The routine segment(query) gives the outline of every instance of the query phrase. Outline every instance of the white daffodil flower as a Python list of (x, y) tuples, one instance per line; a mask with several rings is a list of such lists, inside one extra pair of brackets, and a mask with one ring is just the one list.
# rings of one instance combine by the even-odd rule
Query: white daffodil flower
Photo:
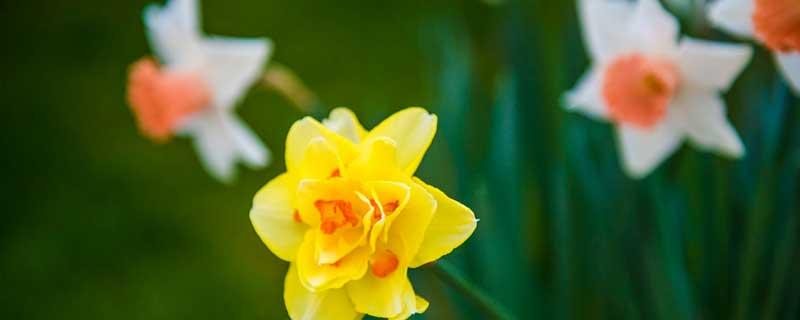
[(128, 90), (128, 98), (143, 134), (157, 141), (164, 141), (176, 134), (192, 137), (203, 164), (212, 176), (223, 181), (229, 181), (235, 174), (236, 163), (240, 161), (251, 167), (263, 167), (269, 162), (270, 153), (258, 138), (234, 113), (234, 107), (253, 83), (257, 81), (272, 50), (272, 43), (267, 39), (243, 39), (203, 35), (200, 29), (199, 8), (196, 0), (170, 0), (165, 6), (151, 5), (144, 10), (144, 21), (150, 43), (158, 62), (146, 57), (131, 66)]
[(800, 1), (794, 0), (717, 0), (709, 6), (708, 14), (709, 18), (714, 25), (734, 35), (760, 41), (773, 51), (779, 69), (796, 94), (800, 94)]
[(735, 158), (744, 156), (744, 147), (735, 130), (727, 120), (725, 106), (719, 92), (727, 90), (737, 76), (747, 64), (752, 54), (749, 46), (711, 42), (685, 37), (679, 40), (679, 27), (677, 21), (655, 0), (641, 0), (634, 2), (619, 0), (580, 0), (579, 6), (584, 38), (591, 56), (592, 66), (579, 82), (576, 87), (565, 95), (565, 108), (614, 123), (624, 168), (630, 177), (639, 178), (646, 176), (678, 148), (686, 138), (699, 149), (716, 152)]

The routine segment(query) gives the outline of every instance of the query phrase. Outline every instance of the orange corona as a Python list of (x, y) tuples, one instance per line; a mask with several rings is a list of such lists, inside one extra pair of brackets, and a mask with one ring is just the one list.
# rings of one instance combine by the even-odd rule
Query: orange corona
[(650, 128), (656, 125), (666, 114), (667, 108), (678, 86), (678, 74), (676, 68), (668, 62), (657, 58), (652, 58), (639, 54), (630, 54), (616, 58), (607, 68), (603, 78), (602, 95), (606, 102), (608, 114), (611, 118), (623, 124), (629, 124), (643, 128)]
[(131, 67), (128, 86), (128, 100), (136, 116), (141, 131), (147, 136), (157, 141), (164, 141), (171, 137), (180, 124), (190, 115), (207, 107), (211, 98), (210, 92), (204, 82), (198, 76), (191, 74), (161, 71), (156, 62), (151, 59), (145, 58), (134, 63)]
[(752, 17), (753, 23), (757, 37), (763, 41), (767, 46), (773, 50), (781, 52), (800, 52), (800, 1), (794, 0), (754, 0), (756, 6)]

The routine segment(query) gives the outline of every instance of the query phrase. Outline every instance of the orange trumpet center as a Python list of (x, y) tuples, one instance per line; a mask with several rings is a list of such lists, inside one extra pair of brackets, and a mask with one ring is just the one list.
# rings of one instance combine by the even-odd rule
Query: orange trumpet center
[(206, 84), (198, 76), (191, 74), (162, 71), (153, 59), (144, 58), (134, 63), (130, 69), (128, 88), (128, 97), (129, 103), (137, 118), (138, 125), (143, 134), (157, 141), (164, 141), (171, 137), (174, 132), (186, 117), (203, 109), (209, 104), (211, 96)]
[(333, 234), (336, 230), (349, 224), (354, 227), (359, 225), (359, 219), (355, 213), (350, 202), (342, 200), (317, 200), (314, 204), (320, 214), (320, 230), (326, 234)]
[(645, 128), (651, 128), (664, 118), (669, 103), (674, 95), (678, 85), (679, 75), (674, 65), (662, 59), (649, 57), (639, 54), (629, 54), (617, 58), (608, 65), (603, 76), (602, 93), (610, 118), (618, 122)]
[(782, 52), (800, 52), (800, 1), (796, 0), (755, 0), (755, 10), (752, 17), (756, 35), (762, 41), (772, 50)]
[(372, 273), (377, 277), (382, 278), (386, 277), (396, 270), (399, 264), (399, 259), (392, 251), (388, 250), (383, 250), (375, 253), (370, 260), (370, 265)]

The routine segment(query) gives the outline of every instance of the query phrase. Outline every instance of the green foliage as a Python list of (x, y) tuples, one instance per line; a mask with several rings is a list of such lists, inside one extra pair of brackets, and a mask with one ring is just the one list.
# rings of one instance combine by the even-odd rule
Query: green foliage
[[(351, 106), (368, 127), (404, 106), (421, 105), (438, 114), (440, 131), (418, 175), (474, 209), (480, 221), (474, 237), (446, 260), (521, 319), (799, 319), (800, 315), (800, 105), (777, 74), (768, 53), (761, 50), (726, 97), (730, 117), (748, 149), (746, 158), (733, 162), (685, 146), (647, 179), (629, 180), (620, 169), (615, 140), (609, 125), (561, 110), (561, 93), (572, 87), (587, 65), (573, 1), (440, 1), (380, 2), (363, 0), (286, 2), (205, 0), (203, 4), (205, 29), (214, 34), (271, 37), (277, 46), (275, 60), (293, 69), (328, 106)], [(156, 146), (138, 135), (123, 96), (127, 65), (148, 52), (139, 12), (148, 1), (114, 2), (87, 0), (61, 4), (38, 1), (0, 5), (0, 23), (6, 31), (1, 95), (7, 107), (2, 128), (5, 208), (0, 229), (0, 319), (152, 319), (285, 318), (281, 287), (287, 265), (266, 250), (250, 227), (248, 212), (254, 191), (283, 170), (283, 140), (291, 123), (302, 116), (277, 94), (254, 88), (238, 111), (276, 155), (274, 164), (264, 171), (243, 171), (233, 186), (220, 185), (205, 174), (186, 139)], [(419, 319), (487, 318), (483, 311), (424, 268), (411, 274), (420, 294), (431, 301), (431, 308)], [(707, 28), (684, 2), (669, 7), (681, 15), (684, 31), (696, 37), (731, 40)]]

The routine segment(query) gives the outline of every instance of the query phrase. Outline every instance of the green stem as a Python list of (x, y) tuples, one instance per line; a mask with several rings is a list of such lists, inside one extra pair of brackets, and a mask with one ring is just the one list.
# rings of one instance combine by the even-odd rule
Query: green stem
[(300, 111), (304, 113), (319, 116), (323, 109), (319, 99), (292, 70), (285, 66), (276, 62), (271, 62), (264, 74), (262, 80), (262, 84), (267, 88), (276, 91), (285, 97), (295, 107)]
[(488, 316), (492, 319), (518, 319), (498, 302), (485, 293), (482, 289), (478, 287), (467, 279), (454, 265), (447, 261), (440, 260), (428, 267), (438, 278), (466, 297), (477, 306)]

